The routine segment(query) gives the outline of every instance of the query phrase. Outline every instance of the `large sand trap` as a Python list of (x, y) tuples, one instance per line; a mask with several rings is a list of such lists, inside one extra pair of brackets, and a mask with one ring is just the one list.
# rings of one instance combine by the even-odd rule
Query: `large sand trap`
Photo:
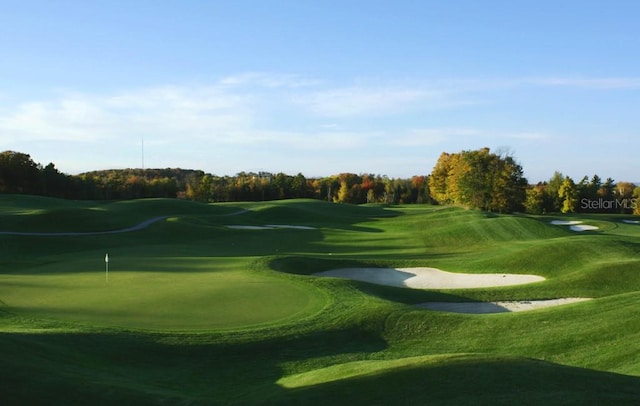
[(517, 301), (481, 302), (431, 302), (418, 304), (417, 306), (423, 308), (431, 310), (459, 313), (472, 314), (482, 314), (526, 311), (555, 306), (591, 300), (590, 298), (564, 298), (560, 299), (547, 300)]
[(343, 268), (317, 273), (313, 275), (346, 278), (361, 281), (397, 287), (404, 287), (420, 289), (455, 289), (495, 287), (526, 284), (545, 280), (542, 276), (515, 274), (470, 274), (446, 272), (435, 268)]

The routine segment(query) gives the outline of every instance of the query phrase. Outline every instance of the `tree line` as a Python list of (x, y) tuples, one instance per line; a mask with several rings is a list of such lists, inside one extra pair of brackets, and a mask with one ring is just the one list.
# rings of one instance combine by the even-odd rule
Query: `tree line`
[(392, 179), (382, 175), (345, 173), (321, 178), (307, 178), (300, 173), (294, 176), (281, 173), (274, 174), (269, 172), (241, 172), (234, 176), (218, 176), (210, 174), (203, 174), (188, 177), (184, 191), (179, 195), (188, 199), (206, 202), (259, 201), (298, 198), (309, 198), (341, 203), (357, 204), (372, 203), (405, 204), (429, 202), (427, 176), (415, 176), (409, 179)]
[(613, 213), (629, 213), (640, 214), (640, 187), (630, 182), (615, 182), (611, 177), (603, 181), (597, 174), (591, 177), (585, 176), (578, 182), (560, 172), (556, 171), (548, 181), (542, 182), (528, 188), (526, 195), (525, 206), (527, 212), (534, 214), (541, 214), (553, 212), (571, 213), (576, 212)]
[(182, 198), (204, 202), (260, 201), (295, 198), (310, 198), (350, 204), (376, 203), (401, 204), (425, 203), (460, 206), (488, 211), (503, 212), (523, 211), (533, 214), (583, 212), (628, 213), (640, 214), (640, 187), (630, 182), (616, 182), (610, 178), (603, 180), (598, 175), (586, 176), (577, 182), (557, 171), (549, 180), (531, 186), (523, 175), (523, 169), (510, 153), (493, 153), (488, 148), (452, 153), (442, 153), (429, 175), (406, 178), (390, 178), (384, 175), (344, 173), (320, 178), (307, 178), (300, 173), (293, 175), (265, 172), (242, 172), (232, 176), (218, 176), (199, 170), (166, 168), (162, 169), (130, 169), (94, 171), (75, 175), (62, 174), (52, 162), (45, 166), (33, 161), (28, 154), (11, 151), (0, 152), (0, 193), (21, 193), (82, 200), (110, 200), (155, 197)]
[(96, 171), (73, 176), (61, 173), (52, 162), (45, 166), (33, 161), (28, 154), (12, 151), (5, 151), (0, 154), (0, 193), (14, 193), (38, 195), (69, 199), (92, 200), (130, 199), (148, 197), (177, 197), (181, 183), (191, 174), (198, 171), (165, 169), (159, 170), (145, 170), (135, 169)]
[(431, 199), (440, 204), (450, 204), (481, 209), (486, 211), (509, 212), (524, 211), (531, 214), (543, 214), (556, 212), (567, 213), (577, 212), (610, 213), (629, 213), (640, 214), (640, 187), (630, 182), (615, 182), (611, 177), (603, 181), (599, 175), (585, 176), (578, 182), (558, 171), (547, 181), (531, 186), (523, 175), (523, 169), (509, 153), (494, 154), (487, 148), (478, 150), (455, 153), (443, 153), (439, 158), (429, 178), (429, 187)]
[(268, 172), (250, 173), (242, 172), (232, 176), (218, 176), (199, 170), (169, 168), (165, 169), (126, 169), (93, 171), (75, 175), (69, 175), (59, 172), (53, 163), (44, 166), (33, 161), (29, 154), (12, 151), (5, 151), (0, 154), (0, 193), (15, 193), (39, 195), (70, 199), (89, 200), (111, 200), (156, 197), (183, 198), (205, 202), (257, 201), (296, 198), (311, 198), (351, 204), (374, 203), (404, 204), (429, 202), (427, 176), (415, 176), (409, 179), (392, 179), (382, 175), (345, 173), (322, 178), (307, 178), (300, 173), (294, 176), (281, 173), (273, 174)]

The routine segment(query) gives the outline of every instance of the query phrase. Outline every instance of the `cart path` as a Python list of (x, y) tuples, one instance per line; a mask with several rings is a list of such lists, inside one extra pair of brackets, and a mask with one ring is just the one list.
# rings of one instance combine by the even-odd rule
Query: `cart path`
[(148, 227), (152, 224), (165, 219), (170, 216), (159, 216), (147, 220), (134, 226), (122, 229), (104, 231), (84, 232), (24, 232), (4, 231), (0, 231), (0, 235), (27, 236), (79, 236), (102, 235), (122, 233), (138, 231)]
[[(45, 237), (50, 236), (54, 237), (59, 236), (82, 236), (103, 235), (123, 233), (138, 231), (144, 229), (157, 222), (159, 222), (171, 216), (163, 215), (165, 216), (160, 216), (149, 219), (131, 227), (121, 229), (104, 231), (84, 232), (26, 232), (4, 231), (0, 231), (0, 235), (23, 236), (41, 236)], [(234, 216), (243, 214), (248, 212), (247, 208), (238, 211), (224, 215), (222, 216)]]

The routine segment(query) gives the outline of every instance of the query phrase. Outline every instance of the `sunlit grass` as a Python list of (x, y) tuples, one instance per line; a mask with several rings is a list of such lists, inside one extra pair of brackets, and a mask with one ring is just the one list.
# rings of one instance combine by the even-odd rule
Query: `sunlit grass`
[[(168, 217), (146, 229), (130, 233), (73, 237), (0, 236), (0, 378), (4, 383), (0, 396), (17, 405), (47, 400), (51, 404), (305, 403), (506, 404), (525, 403), (564, 404), (634, 404), (640, 395), (640, 313), (640, 226), (620, 221), (630, 216), (604, 215), (543, 216), (501, 215), (433, 206), (353, 206), (306, 200), (212, 205), (165, 199), (118, 202), (73, 202), (31, 197), (0, 196), (1, 227), (17, 231), (74, 231), (125, 228), (159, 215)], [(315, 272), (346, 266), (436, 267), (447, 271), (524, 273), (545, 276), (546, 282), (512, 287), (438, 291), (410, 290), (311, 276)], [(420, 310), (412, 304), (428, 301), (520, 300), (593, 296), (592, 301), (521, 313), (468, 315)], [(578, 220), (601, 227), (595, 232), (578, 233), (549, 223), (557, 218)], [(226, 226), (284, 224), (314, 227), (309, 229), (240, 230)], [(108, 251), (111, 259), (108, 284), (103, 256)]]

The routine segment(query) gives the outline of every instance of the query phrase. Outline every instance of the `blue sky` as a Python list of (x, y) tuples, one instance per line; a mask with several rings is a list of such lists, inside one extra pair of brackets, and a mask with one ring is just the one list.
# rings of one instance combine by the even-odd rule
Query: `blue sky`
[(53, 161), (59, 170), (72, 174), (95, 169), (141, 167), (143, 138), (145, 167), (177, 167), (199, 169), (219, 175), (232, 175), (241, 171), (268, 171), (319, 177), (343, 172), (370, 173), (401, 177), (430, 173), (440, 153), (485, 147), (510, 151), (520, 161), (530, 182), (549, 179), (556, 169), (579, 180), (585, 174), (630, 181), (640, 181), (638, 157), (640, 145), (640, 1), (430, 1), (282, 0), (160, 1), (64, 1), (0, 0), (0, 149), (26, 152), (43, 165)]

